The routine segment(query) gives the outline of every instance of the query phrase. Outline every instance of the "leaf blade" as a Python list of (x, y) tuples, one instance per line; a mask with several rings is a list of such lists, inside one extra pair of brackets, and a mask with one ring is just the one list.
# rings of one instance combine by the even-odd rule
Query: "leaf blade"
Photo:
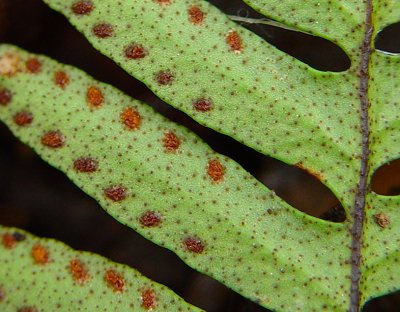
[[(69, 66), (62, 65), (42, 56), (35, 56), (11, 46), (3, 45), (0, 49), (0, 53), (13, 53), (19, 55), (21, 64), (30, 57), (36, 57), (44, 64), (41, 75), (33, 75), (22, 70), (11, 77), (0, 77), (0, 85), (14, 91), (12, 102), (1, 108), (0, 117), (18, 137), (34, 148), (47, 161), (63, 171), (82, 189), (97, 200), (105, 210), (122, 223), (131, 227), (154, 242), (172, 250), (191, 266), (225, 283), (237, 291), (262, 305), (284, 310), (318, 310), (327, 304), (331, 311), (340, 311), (346, 307), (348, 298), (338, 295), (342, 286), (347, 284), (346, 273), (349, 269), (346, 225), (330, 223), (304, 215), (285, 203), (233, 162), (213, 152), (194, 135), (159, 116), (143, 104), (132, 100), (111, 87), (95, 81), (80, 71)], [(124, 107), (135, 107), (143, 118), (138, 130), (129, 130), (120, 120)], [(43, 146), (42, 139), (43, 134), (58, 129), (65, 137), (64, 145), (60, 149)], [(176, 154), (163, 150), (163, 131), (173, 131), (180, 139), (181, 144)], [(93, 108), (87, 103), (86, 88), (94, 86), (103, 91), (104, 103), (100, 108)], [(14, 114), (29, 108), (36, 122), (25, 128), (15, 124)], [(70, 79), (64, 90), (54, 83), (54, 73), (60, 71), (67, 73)], [(219, 161), (224, 167), (223, 181), (218, 180), (218, 167), (211, 169), (212, 177), (217, 177), (215, 181), (208, 175), (210, 159)], [(108, 186), (125, 186), (126, 197), (117, 189), (112, 192), (118, 200), (114, 202), (104, 195)], [(161, 223), (154, 227), (154, 215), (141, 218), (150, 211), (161, 217)], [(307, 296), (314, 296), (316, 291), (319, 299), (314, 301), (307, 300)], [(77, 167), (83, 169), (77, 172), (75, 166), (76, 159), (80, 160)], [(259, 276), (265, 276), (266, 282), (259, 283)], [(325, 265), (333, 271), (327, 277)], [(273, 277), (274, 283), (268, 283), (268, 277)], [(276, 299), (272, 296), (277, 292), (281, 294)], [(281, 295), (282, 288), (289, 292)]]
[[(54, 240), (39, 238), (19, 229), (0, 226), (0, 234), (2, 241), (0, 248), (0, 306), (3, 311), (13, 311), (32, 308), (28, 311), (90, 311), (94, 309), (102, 311), (202, 311), (187, 303), (166, 287), (149, 280), (136, 271), (125, 265), (115, 263), (101, 256), (88, 252), (76, 251), (64, 244)], [(39, 251), (44, 253), (40, 258)]]
[[(136, 1), (134, 6), (124, 2), (114, 6), (105, 2), (97, 3), (89, 15), (77, 16), (71, 10), (72, 1), (46, 0), (48, 5), (65, 15), (75, 27), (84, 34), (94, 47), (109, 57), (130, 74), (143, 82), (158, 96), (169, 104), (181, 110), (203, 125), (230, 136), (258, 151), (293, 165), (299, 165), (308, 169), (321, 179), (335, 194), (349, 214), (354, 201), (354, 195), (349, 185), (357, 185), (360, 153), (358, 145), (361, 140), (358, 114), (359, 98), (353, 87), (358, 85), (358, 49), (352, 56), (353, 65), (349, 71), (341, 73), (319, 72), (280, 51), (252, 33), (234, 23), (226, 16), (205, 1), (197, 2), (176, 0), (164, 5), (152, 0)], [(92, 26), (104, 22), (104, 12), (110, 12), (110, 22), (116, 29), (115, 35), (105, 40), (97, 38), (92, 32)], [(148, 51), (146, 57), (134, 60), (125, 58), (124, 51), (131, 42), (141, 45)], [(172, 85), (161, 86), (153, 79), (159, 70), (173, 70), (176, 77)], [(188, 17), (188, 11), (192, 5), (199, 7), (205, 14), (204, 23), (192, 26)], [(212, 100), (214, 109), (208, 111), (195, 111), (195, 101), (203, 98)], [(228, 43), (229, 34), (236, 34), (243, 45), (243, 51), (231, 51)], [(357, 34), (357, 45), (362, 42), (362, 28)], [(342, 170), (340, 163), (345, 158), (347, 167)], [(338, 132), (334, 129), (346, 130)], [(333, 116), (331, 108), (335, 110)]]

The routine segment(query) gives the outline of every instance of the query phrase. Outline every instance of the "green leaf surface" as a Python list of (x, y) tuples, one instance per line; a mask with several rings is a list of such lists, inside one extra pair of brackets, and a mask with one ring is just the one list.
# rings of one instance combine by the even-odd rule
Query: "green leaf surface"
[[(257, 302), (283, 310), (318, 310), (327, 303), (330, 310), (347, 306), (349, 298), (342, 295), (341, 286), (347, 284), (346, 275), (349, 271), (346, 225), (327, 222), (303, 214), (288, 205), (233, 161), (215, 153), (196, 136), (185, 129), (167, 120), (146, 105), (130, 98), (108, 85), (95, 81), (80, 70), (53, 61), (43, 56), (32, 55), (9, 45), (0, 45), (0, 64), (10, 63), (17, 71), (11, 76), (0, 76), (0, 86), (12, 95), (10, 101), (0, 107), (0, 117), (21, 140), (34, 148), (44, 159), (64, 172), (82, 189), (97, 200), (103, 208), (118, 220), (155, 242), (172, 250), (191, 266), (224, 282), (235, 290)], [(127, 108), (133, 108), (140, 114), (141, 124), (135, 131), (127, 127), (122, 117)], [(104, 101), (95, 107), (88, 102), (88, 90), (94, 86), (101, 92)], [(40, 72), (32, 74), (28, 68), (30, 63), (41, 63)], [(174, 135), (175, 140), (166, 140), (166, 133)], [(65, 73), (64, 80), (56, 79), (60, 72)], [(327, 265), (332, 270), (328, 277), (326, 273)], [(307, 300), (308, 296), (315, 296), (315, 301)], [(69, 81), (60, 88), (60, 82), (65, 81)]]
[(51, 239), (39, 238), (19, 229), (0, 226), (0, 309), (4, 312), (22, 311), (27, 312), (64, 311), (170, 311), (202, 311), (187, 303), (166, 287), (151, 281), (126, 265), (118, 264), (98, 255), (87, 252), (76, 251), (62, 243)]
[[(129, 73), (144, 82), (161, 98), (201, 123), (228, 135), (265, 154), (306, 169), (331, 188), (342, 203), (347, 215), (345, 223), (334, 224), (307, 216), (290, 207), (232, 161), (214, 153), (195, 136), (160, 117), (140, 103), (128, 99), (110, 87), (97, 83), (104, 91), (106, 101), (98, 110), (85, 106), (87, 87), (95, 83), (80, 72), (67, 67), (72, 79), (64, 91), (51, 85), (55, 65), (45, 73), (33, 77), (23, 71), (11, 78), (0, 80), (8, 89), (17, 91), (12, 103), (4, 108), (5, 115), (1, 117), (17, 135), (37, 149), (46, 160), (64, 171), (83, 189), (98, 200), (109, 213), (153, 241), (174, 251), (190, 265), (214, 277), (256, 302), (279, 311), (357, 311), (368, 299), (400, 288), (399, 268), (399, 196), (381, 196), (369, 191), (370, 177), (379, 166), (400, 157), (399, 74), (400, 57), (375, 51), (372, 44), (379, 30), (400, 19), (400, 4), (395, 1), (246, 1), (253, 7), (268, 17), (330, 40), (342, 47), (352, 61), (350, 69), (341, 73), (320, 72), (278, 50), (260, 38), (229, 20), (225, 15), (205, 1), (83, 1), (44, 1), (66, 15), (97, 49), (114, 60)], [(38, 127), (32, 124), (29, 132), (14, 124), (13, 116), (33, 99), (37, 103)], [(137, 107), (144, 121), (138, 131), (127, 131), (120, 123), (120, 112), (129, 105)], [(40, 144), (41, 134), (53, 128), (65, 133), (66, 143), (61, 150), (49, 151)], [(98, 170), (89, 174), (75, 173), (72, 165), (81, 156), (98, 160)], [(128, 196), (122, 201), (109, 203), (103, 191), (117, 183), (126, 188)], [(165, 150), (165, 132), (177, 134), (180, 144), (174, 152)], [(150, 228), (142, 226), (143, 214), (153, 212), (161, 221)], [(49, 97), (58, 101), (48, 103)]]
[[(183, 111), (200, 123), (230, 136), (262, 153), (276, 158), (290, 164), (300, 164), (323, 180), (341, 201), (347, 211), (351, 211), (354, 201), (352, 187), (358, 183), (360, 148), (359, 102), (358, 91), (359, 80), (357, 73), (359, 67), (360, 47), (364, 32), (362, 2), (357, 5), (352, 2), (347, 4), (353, 11), (337, 17), (340, 27), (332, 26), (333, 30), (344, 28), (347, 23), (358, 27), (356, 32), (349, 32), (353, 43), (345, 52), (357, 47), (349, 56), (352, 62), (351, 68), (345, 72), (335, 73), (318, 71), (282, 52), (251, 32), (238, 25), (206, 1), (179, 0), (167, 1), (146, 0), (124, 1), (92, 1), (92, 10), (86, 14), (75, 14), (71, 6), (79, 1), (44, 0), (53, 8), (64, 14), (77, 29), (83, 33), (94, 47), (113, 60), (130, 74), (142, 81), (157, 95), (166, 102)], [(287, 14), (308, 20), (307, 16), (319, 8), (307, 12), (308, 4), (296, 1), (267, 1), (269, 8), (276, 6), (278, 11), (280, 3), (290, 3), (293, 8), (304, 7), (308, 15), (297, 14), (297, 10), (282, 6), (281, 15)], [(140, 59), (129, 59), (124, 52), (131, 44), (140, 45), (146, 52)], [(109, 24), (114, 29), (110, 36), (103, 38), (95, 34), (95, 26)], [(160, 85), (156, 79), (158, 72), (169, 71), (174, 77), (170, 84)], [(210, 111), (199, 111), (194, 108), (197, 99), (206, 99), (213, 103)], [(190, 11), (194, 6), (203, 12), (201, 23), (192, 23)], [(327, 17), (335, 8), (325, 4), (319, 13)], [(362, 11), (356, 13), (355, 7)], [(340, 166), (345, 160), (346, 166)], [(345, 19), (346, 23), (339, 21)]]

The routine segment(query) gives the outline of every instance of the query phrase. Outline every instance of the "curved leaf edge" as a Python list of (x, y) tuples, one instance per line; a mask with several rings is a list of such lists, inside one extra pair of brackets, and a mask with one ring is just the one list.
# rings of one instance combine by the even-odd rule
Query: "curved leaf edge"
[(145, 277), (127, 265), (113, 262), (106, 258), (95, 253), (84, 251), (78, 251), (59, 241), (49, 238), (40, 238), (21, 229), (0, 225), (0, 310), (5, 311), (12, 311), (32, 308), (28, 311), (92, 311), (96, 309), (100, 311), (203, 311), (186, 302), (171, 290), (164, 286)]

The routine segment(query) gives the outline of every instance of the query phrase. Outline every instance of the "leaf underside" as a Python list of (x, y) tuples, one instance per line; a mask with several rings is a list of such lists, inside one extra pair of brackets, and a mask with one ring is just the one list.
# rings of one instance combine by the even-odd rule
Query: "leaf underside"
[[(400, 19), (400, 4), (392, 2), (334, 1), (247, 1), (256, 10), (281, 22), (335, 42), (349, 55), (352, 65), (348, 71), (337, 73), (319, 72), (281, 52), (250, 32), (238, 26), (205, 1), (93, 1), (92, 9), (82, 15), (74, 9), (77, 1), (45, 1), (49, 5), (66, 15), (97, 49), (114, 60), (129, 73), (146, 83), (160, 98), (180, 109), (202, 124), (224, 133), (265, 154), (304, 168), (315, 175), (337, 195), (346, 211), (348, 220), (341, 224), (333, 224), (301, 214), (271, 192), (232, 161), (213, 152), (194, 135), (159, 116), (145, 105), (129, 99), (111, 87), (94, 81), (81, 72), (39, 56), (44, 68), (39, 74), (28, 73), (24, 66), (14, 75), (0, 77), (1, 86), (13, 92), (12, 102), (0, 108), (0, 117), (16, 135), (38, 151), (45, 160), (65, 172), (81, 188), (96, 199), (114, 217), (153, 241), (174, 251), (189, 265), (221, 281), (235, 290), (262, 305), (280, 311), (355, 311), (370, 298), (398, 289), (400, 284), (398, 271), (399, 251), (399, 196), (380, 196), (367, 190), (371, 175), (382, 164), (399, 157), (399, 56), (373, 51), (373, 40), (380, 29)], [(65, 146), (53, 149), (43, 146), (41, 139), (49, 131), (58, 131), (64, 136)], [(123, 122), (124, 111), (131, 106), (141, 115), (140, 127), (130, 130)], [(88, 88), (93, 85), (104, 93), (104, 103), (98, 107), (88, 105)], [(15, 115), (26, 109), (34, 116), (33, 122), (24, 128), (15, 124)], [(98, 167), (94, 172), (77, 172), (75, 162), (91, 158)], [(67, 72), (71, 80), (64, 89), (54, 84), (54, 75), (59, 69)], [(3, 46), (0, 55), (9, 52), (21, 58), (18, 63), (24, 64), (30, 56), (10, 46)], [(366, 40), (367, 14), (371, 14), (372, 40)], [(111, 189), (116, 193), (125, 193), (123, 200), (110, 200), (107, 191)], [(360, 169), (367, 168), (364, 184), (360, 183)], [(363, 61), (367, 62), (366, 72), (360, 71)], [(154, 219), (150, 226), (144, 221), (150, 217)], [(361, 281), (353, 272), (360, 269)], [(362, 252), (352, 250), (355, 242)], [(364, 81), (368, 88), (361, 88)]]
[(23, 311), (28, 312), (51, 311), (171, 311), (202, 311), (185, 302), (170, 290), (164, 286), (151, 281), (125, 265), (115, 263), (98, 255), (87, 252), (75, 251), (64, 244), (51, 239), (38, 238), (22, 230), (0, 226), (0, 305), (1, 311), (8, 312)]

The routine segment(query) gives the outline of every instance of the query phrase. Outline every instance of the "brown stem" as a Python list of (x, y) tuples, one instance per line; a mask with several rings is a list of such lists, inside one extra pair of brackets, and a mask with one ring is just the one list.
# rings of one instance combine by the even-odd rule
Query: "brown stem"
[(351, 279), (350, 302), (349, 312), (358, 312), (360, 308), (360, 289), (361, 267), (362, 229), (363, 229), (365, 201), (368, 185), (367, 185), (369, 161), (369, 131), (370, 133), (368, 111), (370, 106), (368, 95), (369, 73), (369, 66), (371, 51), (371, 42), (373, 30), (372, 19), (373, 7), (372, 0), (366, 0), (366, 7), (365, 34), (361, 49), (361, 58), (359, 74), (360, 80), (359, 91), (359, 95), (361, 107), (360, 113), (362, 142), (362, 150), (359, 182), (353, 210), (353, 224), (351, 230), (352, 239), (351, 250)]

